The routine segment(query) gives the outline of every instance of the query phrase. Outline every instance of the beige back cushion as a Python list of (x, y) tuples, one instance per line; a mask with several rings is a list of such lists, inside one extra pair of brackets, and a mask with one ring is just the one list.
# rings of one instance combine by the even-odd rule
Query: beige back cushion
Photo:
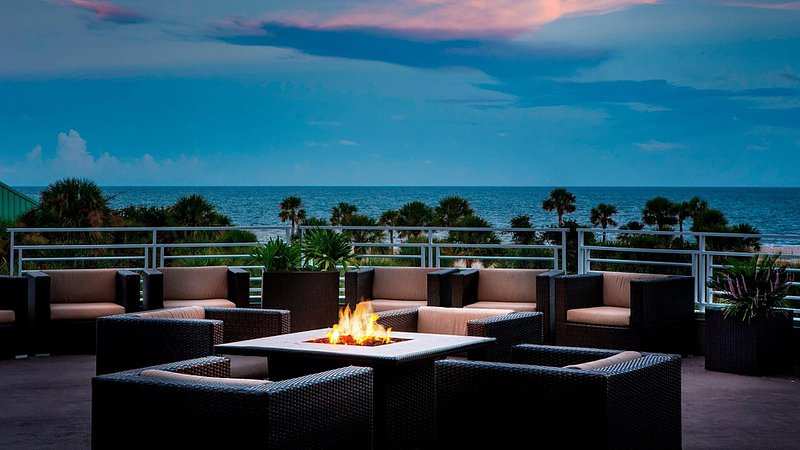
[(454, 335), (467, 335), (467, 322), (471, 320), (480, 319), (511, 314), (514, 310), (500, 309), (467, 309), (439, 307), (421, 306), (418, 311), (418, 324), (417, 331), (421, 333), (443, 334)]
[(536, 276), (546, 271), (542, 270), (528, 269), (480, 269), (478, 276), (478, 288), (477, 297), (479, 301), (516, 302), (536, 303)]
[(379, 299), (408, 300), (427, 301), (428, 296), (427, 291), (427, 273), (438, 270), (437, 268), (395, 267), (375, 267), (374, 274), (372, 296)]
[(603, 272), (603, 304), (607, 306), (612, 306), (630, 308), (630, 280), (646, 279), (663, 278), (668, 275), (616, 272)]
[(581, 364), (564, 366), (565, 369), (588, 370), (595, 370), (609, 366), (626, 362), (642, 357), (640, 353), (633, 351), (625, 351), (609, 357), (596, 360)]
[(200, 306), (190, 306), (186, 307), (174, 308), (149, 311), (145, 312), (137, 313), (135, 315), (142, 318), (162, 318), (185, 319), (205, 319), (205, 309)]
[(44, 271), (50, 278), (50, 295), (51, 303), (90, 303), (99, 302), (114, 303), (116, 298), (116, 269), (66, 269), (64, 270), (52, 270)]
[(161, 268), (157, 269), (164, 274), (164, 290), (163, 299), (168, 300), (187, 300), (228, 298), (228, 287), (227, 276), (228, 270), (226, 266), (212, 266), (208, 267), (195, 267)]
[(139, 376), (190, 382), (204, 382), (229, 385), (249, 387), (258, 386), (262, 386), (271, 382), (267, 380), (246, 379), (238, 378), (228, 378), (210, 377), (177, 373), (169, 371), (154, 369), (149, 369), (141, 372)]
[(0, 324), (14, 323), (16, 318), (15, 315), (15, 311), (11, 310), (0, 310)]

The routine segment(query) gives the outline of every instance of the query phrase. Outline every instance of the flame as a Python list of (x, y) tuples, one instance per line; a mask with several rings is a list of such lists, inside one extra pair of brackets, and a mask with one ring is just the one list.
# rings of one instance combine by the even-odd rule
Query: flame
[(351, 345), (378, 345), (391, 343), (390, 333), (392, 328), (387, 328), (377, 323), (379, 316), (374, 314), (370, 302), (362, 302), (356, 305), (355, 312), (350, 310), (349, 305), (339, 311), (339, 323), (333, 325), (332, 329), (325, 335), (325, 342), (332, 344)]

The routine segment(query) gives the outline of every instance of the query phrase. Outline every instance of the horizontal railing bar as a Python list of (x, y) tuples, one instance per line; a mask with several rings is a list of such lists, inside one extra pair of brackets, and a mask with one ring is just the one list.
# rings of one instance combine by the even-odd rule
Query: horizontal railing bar
[(675, 231), (639, 230), (609, 229), (606, 230), (594, 228), (578, 228), (577, 231), (596, 233), (619, 234), (659, 235), (668, 235), (673, 236), (677, 235), (692, 236), (721, 237), (753, 238), (768, 239), (796, 239), (800, 240), (800, 234), (764, 234), (742, 233), (709, 232)]
[(387, 231), (430, 231), (439, 232), (456, 231), (517, 232), (555, 232), (570, 231), (565, 228), (503, 228), (481, 227), (422, 227), (400, 226), (393, 227), (375, 226), (309, 226), (301, 225), (299, 228), (303, 230), (324, 229), (323, 230), (362, 230)]
[(192, 259), (200, 259), (211, 258), (215, 259), (226, 258), (232, 258), (230, 259), (239, 258), (250, 257), (250, 255), (244, 254), (230, 254), (226, 255), (206, 254), (199, 255), (164, 255), (162, 259), (169, 260)]
[(382, 247), (386, 248), (395, 247), (400, 247), (405, 248), (414, 247), (419, 248), (423, 247), (427, 247), (430, 245), (427, 243), (393, 243), (395, 244), (387, 243), (357, 243), (355, 242), (350, 244), (351, 246), (356, 247)]
[(630, 253), (638, 252), (643, 253), (658, 253), (665, 254), (688, 255), (695, 255), (701, 252), (697, 250), (659, 249), (638, 248), (624, 247), (596, 246), (583, 246), (582, 248), (590, 250), (607, 251), (618, 251)]
[(360, 254), (355, 256), (355, 258), (376, 258), (397, 259), (420, 259), (420, 255), (389, 255), (367, 254)]
[(143, 260), (147, 259), (143, 256), (108, 256), (104, 257), (31, 257), (33, 258), (26, 257), (19, 260), (23, 263), (30, 261), (78, 261), (91, 260), (95, 261), (106, 260)]
[(541, 261), (553, 261), (553, 258), (541, 257), (526, 257), (490, 256), (475, 256), (469, 255), (461, 256), (441, 255), (439, 259), (456, 260), (462, 259), (467, 260), (518, 260)]
[(441, 243), (433, 243), (432, 247), (449, 248), (476, 248), (499, 249), (538, 249), (557, 250), (561, 248), (560, 246), (552, 245), (535, 245), (513, 244), (481, 244)]
[(292, 229), (288, 226), (279, 226), (221, 226), (199, 227), (100, 227), (94, 228), (90, 227), (86, 228), (8, 228), (7, 231), (21, 232), (25, 233), (30, 232), (126, 232), (179, 231), (210, 231), (243, 230), (279, 230), (284, 231)]
[(62, 250), (85, 249), (138, 249), (151, 248), (153, 244), (73, 244), (61, 245), (56, 244), (52, 245), (16, 245), (14, 249), (23, 250), (32, 250), (36, 251), (47, 250)]
[(649, 261), (635, 260), (613, 259), (591, 258), (590, 257), (589, 261), (594, 262), (609, 263), (622, 264), (638, 264), (649, 265), (662, 266), (685, 267), (692, 267), (692, 263), (672, 262)]
[[(235, 247), (254, 247), (261, 244), (257, 242), (252, 243), (186, 243), (156, 244), (156, 247), (163, 248), (212, 248)], [(152, 243), (148, 246), (152, 247)]]

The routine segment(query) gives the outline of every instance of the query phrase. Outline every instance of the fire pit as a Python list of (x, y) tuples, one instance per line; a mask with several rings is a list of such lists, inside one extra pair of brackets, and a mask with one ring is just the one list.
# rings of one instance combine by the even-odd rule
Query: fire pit
[(387, 328), (377, 323), (378, 315), (374, 314), (370, 302), (361, 302), (356, 306), (355, 310), (351, 312), (349, 305), (339, 311), (339, 322), (333, 325), (331, 330), (322, 338), (313, 339), (307, 342), (340, 345), (348, 345), (367, 346), (372, 347), (404, 341), (407, 339), (390, 338), (391, 328)]

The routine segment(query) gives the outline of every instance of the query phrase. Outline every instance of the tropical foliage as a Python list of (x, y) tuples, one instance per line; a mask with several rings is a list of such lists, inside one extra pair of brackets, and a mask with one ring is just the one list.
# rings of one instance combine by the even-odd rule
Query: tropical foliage
[(279, 218), (281, 222), (290, 222), (291, 226), (291, 235), (294, 236), (296, 231), (297, 224), (303, 221), (306, 217), (306, 212), (302, 207), (303, 205), (302, 200), (296, 196), (288, 196), (282, 200), (279, 204), (280, 211)]
[(562, 227), (564, 224), (563, 216), (576, 211), (575, 203), (576, 199), (575, 195), (563, 188), (557, 188), (552, 191), (547, 199), (542, 202), (542, 208), (547, 211), (556, 211), (558, 218), (558, 226)]
[[(392, 227), (397, 226), (397, 222), (399, 217), (399, 212), (396, 210), (387, 210), (382, 212), (378, 220), (380, 225), (386, 227)], [(392, 229), (387, 230), (389, 233), (390, 243), (394, 244), (394, 235), (395, 231)]]
[[(616, 206), (608, 204), (602, 203), (590, 211), (590, 222), (595, 226), (601, 226), (605, 230), (609, 225), (616, 226), (617, 222), (612, 218), (618, 211)], [(603, 242), (606, 242), (606, 234), (603, 232)]]
[(786, 299), (790, 289), (790, 284), (793, 280), (792, 274), (787, 271), (787, 265), (779, 261), (779, 256), (765, 257), (754, 256), (746, 261), (742, 261), (734, 259), (728, 261), (729, 269), (717, 272), (708, 283), (709, 288), (721, 292), (720, 297), (722, 302), (728, 305), (725, 312), (725, 317), (736, 317), (749, 322), (755, 318), (775, 314), (786, 314), (785, 310), (780, 309), (788, 306)]
[(345, 202), (341, 202), (332, 208), (331, 213), (330, 221), (331, 225), (336, 226), (343, 225), (352, 218), (352, 217), (358, 210), (357, 206), (353, 204)]
[[(407, 227), (424, 227), (433, 225), (434, 213), (432, 208), (419, 200), (406, 203), (398, 210), (397, 225)], [(422, 230), (405, 230), (399, 232), (401, 237), (417, 236), (421, 234)]]
[(295, 271), (299, 270), (303, 267), (302, 260), (301, 248), (299, 244), (292, 242), (288, 243), (280, 238), (271, 238), (266, 242), (256, 247), (252, 253), (250, 263), (263, 266), (265, 271), (270, 272), (282, 272)]
[(439, 203), (434, 209), (434, 222), (437, 226), (450, 227), (458, 226), (457, 223), (466, 217), (476, 214), (468, 201), (462, 197), (456, 196), (449, 196), (441, 199)]
[(326, 271), (337, 271), (339, 265), (346, 271), (351, 266), (357, 266), (356, 259), (356, 254), (352, 252), (352, 248), (349, 239), (343, 234), (327, 230), (314, 229), (305, 234), (302, 244), (302, 248), (306, 261), (308, 267), (315, 270)]

